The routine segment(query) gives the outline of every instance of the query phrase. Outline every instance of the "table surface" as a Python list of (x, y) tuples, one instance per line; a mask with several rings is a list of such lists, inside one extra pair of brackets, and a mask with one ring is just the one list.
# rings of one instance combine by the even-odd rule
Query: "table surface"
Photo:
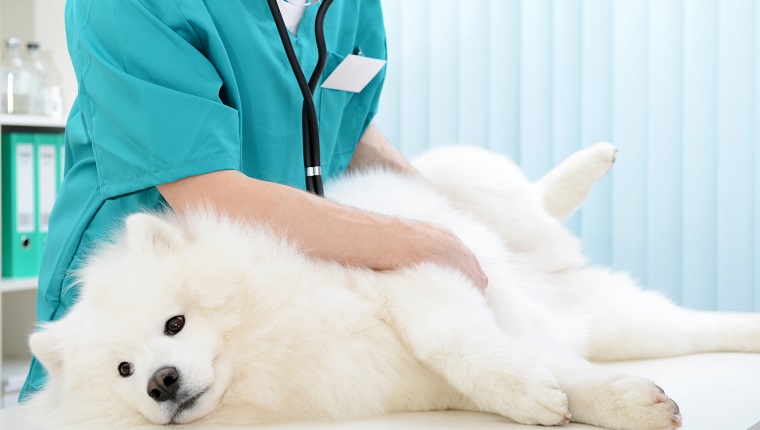
[[(760, 423), (760, 354), (725, 353), (721, 354), (705, 354), (664, 359), (609, 363), (604, 365), (631, 374), (651, 378), (667, 392), (679, 405), (682, 412), (685, 430), (746, 430)], [(393, 428), (398, 429), (460, 429), (464, 428), (481, 429), (522, 430), (542, 428), (514, 424), (501, 417), (489, 414), (455, 411), (398, 414), (351, 422), (319, 424), (303, 423), (254, 427), (258, 429), (285, 430), (298, 429), (319, 429), (366, 430)], [(15, 430), (48, 430), (51, 426), (38, 422), (22, 407), (0, 410), (0, 429)], [(597, 427), (577, 424), (562, 425), (561, 429), (593, 429)], [(185, 429), (210, 430), (215, 427), (189, 424), (181, 428)], [(143, 426), (139, 430), (156, 430), (167, 428), (162, 426)], [(253, 427), (228, 427), (240, 430)]]

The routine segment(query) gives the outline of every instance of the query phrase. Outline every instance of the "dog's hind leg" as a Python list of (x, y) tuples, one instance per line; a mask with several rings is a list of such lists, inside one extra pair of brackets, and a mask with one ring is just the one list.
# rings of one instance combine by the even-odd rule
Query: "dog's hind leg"
[(592, 185), (607, 174), (614, 162), (617, 149), (609, 143), (598, 143), (573, 154), (548, 173), (534, 185), (541, 197), (545, 209), (556, 218), (563, 221), (570, 217), (581, 205), (586, 198)]
[[(606, 175), (613, 166), (617, 149), (609, 143), (601, 142), (576, 152), (562, 162), (530, 187), (527, 179), (515, 164), (499, 154), (476, 148), (464, 146), (447, 147), (429, 152), (413, 160), (414, 165), (425, 178), (454, 200), (476, 210), (484, 208), (488, 211), (498, 209), (491, 206), (489, 196), (496, 196), (510, 203), (522, 204), (526, 198), (523, 193), (534, 193), (538, 195), (538, 201), (544, 210), (560, 221), (564, 221), (581, 206), (588, 194), (592, 185)], [(477, 199), (484, 199), (488, 204), (478, 204)]]
[(629, 276), (600, 268), (587, 268), (572, 274), (566, 274), (561, 282), (567, 287), (558, 291), (565, 311), (584, 316), (587, 322), (586, 356), (593, 361), (622, 360), (665, 357), (705, 352), (760, 352), (760, 315), (748, 313), (731, 313), (688, 310), (678, 306), (659, 294), (651, 291), (642, 291)]
[(480, 292), (459, 273), (429, 264), (423, 264), (415, 267), (392, 272), (378, 273), (378, 293), (382, 295), (387, 315), (387, 324), (393, 328), (415, 357), (444, 378), (451, 386), (470, 400), (472, 405), (452, 404), (454, 408), (472, 409), (499, 414), (524, 424), (557, 425), (568, 421), (567, 399), (551, 372), (530, 358), (520, 343), (513, 340), (500, 331)]
[(545, 271), (553, 272), (581, 266), (585, 263), (578, 240), (562, 226), (558, 219), (548, 213), (541, 198), (533, 184), (528, 180), (518, 166), (505, 157), (479, 148), (463, 146), (454, 146), (429, 152), (412, 161), (424, 178), (447, 197), (457, 208), (465, 210), (497, 232), (512, 251), (528, 256)]

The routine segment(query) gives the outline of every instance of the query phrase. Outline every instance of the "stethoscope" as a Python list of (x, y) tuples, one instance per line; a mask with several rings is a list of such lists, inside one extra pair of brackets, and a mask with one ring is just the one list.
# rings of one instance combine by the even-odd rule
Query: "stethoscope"
[[(320, 162), (320, 144), (318, 120), (313, 98), (313, 94), (324, 70), (326, 62), (327, 52), (324, 36), (323, 26), (325, 15), (333, 0), (324, 0), (318, 10), (315, 21), (315, 33), (318, 51), (318, 62), (307, 84), (306, 80), (290, 41), (289, 35), (276, 0), (267, 0), (289, 62), (297, 81), (304, 100), (302, 114), (303, 144), (303, 155), (306, 174), (305, 178), (307, 191), (322, 196), (324, 195)], [(317, 3), (322, 0), (312, 0), (305, 3), (294, 3), (287, 1), (292, 4), (306, 7)]]

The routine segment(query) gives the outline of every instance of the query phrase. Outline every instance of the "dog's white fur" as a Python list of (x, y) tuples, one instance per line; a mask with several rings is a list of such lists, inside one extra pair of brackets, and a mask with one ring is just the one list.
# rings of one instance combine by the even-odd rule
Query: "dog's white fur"
[[(616, 429), (674, 429), (682, 422), (676, 405), (651, 381), (598, 367), (589, 361), (660, 357), (710, 351), (760, 352), (760, 317), (753, 315), (698, 312), (679, 308), (655, 293), (641, 291), (627, 275), (586, 266), (577, 240), (559, 223), (579, 207), (592, 184), (607, 173), (617, 152), (610, 144), (597, 144), (572, 156), (536, 184), (530, 184), (517, 167), (504, 158), (474, 148), (456, 147), (431, 152), (415, 162), (424, 180), (378, 170), (345, 178), (328, 185), (329, 197), (367, 210), (442, 224), (453, 230), (476, 254), (491, 282), (484, 296), (460, 273), (428, 263), (392, 272), (376, 272), (308, 258), (297, 246), (273, 234), (269, 229), (200, 210), (186, 216), (136, 214), (127, 219), (125, 230), (89, 258), (80, 274), (81, 296), (64, 319), (46, 325), (29, 339), (33, 351), (50, 373), (49, 382), (31, 403), (63, 424), (124, 427), (152, 422), (267, 423), (294, 420), (341, 420), (400, 411), (459, 409), (493, 412), (521, 423), (555, 425), (571, 420)], [(174, 366), (180, 374), (178, 400), (158, 403), (147, 395), (146, 385), (157, 368)], [(164, 335), (164, 322), (176, 315), (184, 315), (187, 325), (175, 336)], [(133, 363), (134, 374), (123, 378), (117, 370), (121, 362)], [(181, 402), (203, 392), (190, 408)]]

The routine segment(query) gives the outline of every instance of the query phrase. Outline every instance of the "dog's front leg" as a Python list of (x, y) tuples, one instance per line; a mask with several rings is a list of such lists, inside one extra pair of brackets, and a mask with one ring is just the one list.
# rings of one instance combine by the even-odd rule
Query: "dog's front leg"
[(525, 424), (558, 425), (569, 421), (567, 398), (550, 371), (530, 358), (526, 348), (500, 331), (480, 292), (459, 273), (429, 264), (419, 266), (394, 272), (378, 273), (379, 294), (384, 298), (387, 322), (398, 334), (417, 358), (438, 373), (450, 384), (474, 403), (477, 410), (499, 414)]

